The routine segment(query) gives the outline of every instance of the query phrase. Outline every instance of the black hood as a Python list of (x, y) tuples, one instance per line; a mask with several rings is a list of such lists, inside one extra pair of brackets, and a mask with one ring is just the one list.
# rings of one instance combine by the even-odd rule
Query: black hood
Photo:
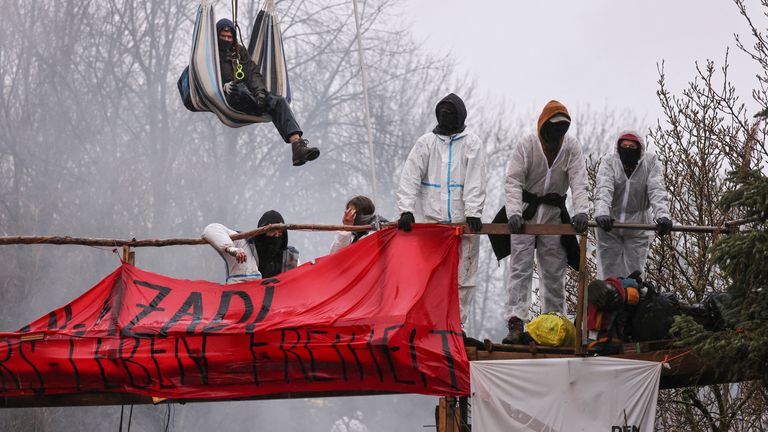
[[(265, 212), (259, 220), (257, 227), (261, 227), (272, 224), (281, 224), (285, 223), (284, 219), (280, 213), (274, 210), (270, 210)], [(284, 231), (280, 239), (282, 239), (282, 249), (287, 248), (288, 242), (288, 230)], [(260, 235), (253, 238), (260, 237), (266, 237), (266, 235)]]
[[(451, 135), (462, 132), (466, 127), (465, 122), (467, 115), (467, 111), (464, 103), (462, 99), (454, 93), (451, 93), (445, 97), (436, 105), (435, 114), (438, 119), (438, 125), (433, 129), (433, 133), (443, 135)], [(439, 114), (440, 107), (444, 104), (449, 104), (455, 111), (457, 115), (456, 124), (449, 125), (441, 123)]]
[[(259, 268), (264, 278), (272, 277), (280, 273), (283, 267), (283, 251), (288, 248), (288, 235), (287, 231), (283, 231), (281, 237), (270, 237), (265, 234), (252, 237), (249, 240), (254, 246), (257, 252), (259, 263)], [(284, 223), (284, 219), (278, 211), (270, 210), (263, 214), (258, 223), (258, 227), (262, 227), (267, 225)]]
[[(236, 45), (236, 41), (237, 35), (234, 24), (231, 20), (225, 18), (219, 20), (216, 25), (217, 33), (217, 41), (220, 51), (228, 51), (232, 49)], [(227, 44), (223, 44), (219, 39), (218, 41), (218, 35), (225, 29), (229, 29), (233, 36), (233, 42), (231, 45)]]
[(218, 21), (216, 25), (217, 35), (225, 28), (229, 28), (231, 32), (235, 35), (235, 27), (232, 21), (228, 19), (224, 18)]

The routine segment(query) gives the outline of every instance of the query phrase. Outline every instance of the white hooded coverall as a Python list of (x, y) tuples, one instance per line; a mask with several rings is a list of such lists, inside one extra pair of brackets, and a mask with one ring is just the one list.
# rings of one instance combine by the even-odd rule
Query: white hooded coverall
[[(603, 156), (597, 175), (595, 197), (595, 216), (610, 215), (616, 222), (627, 223), (652, 224), (654, 220), (663, 217), (670, 218), (669, 202), (664, 183), (661, 164), (655, 155), (647, 152), (641, 135), (633, 131), (624, 131), (619, 136), (630, 133), (638, 137), (641, 151), (641, 158), (631, 175), (627, 177), (618, 153), (618, 141), (614, 150)], [(614, 229), (610, 233), (598, 228), (597, 232), (598, 278), (625, 277), (637, 270), (644, 271), (652, 236), (649, 231)]]
[[(416, 214), (417, 203), (421, 205), (425, 223), (449, 223), (464, 222), (468, 216), (481, 218), (485, 201), (486, 172), (484, 147), (480, 138), (473, 133), (465, 131), (449, 136), (428, 133), (419, 138), (409, 154), (402, 171), (398, 192), (398, 206), (400, 213), (409, 212)], [(462, 323), (466, 322), (473, 298), (478, 266), (479, 236), (475, 235), (462, 235), (458, 276), (458, 286)]]
[[(566, 194), (570, 186), (574, 214), (589, 213), (586, 166), (580, 145), (575, 138), (565, 135), (560, 150), (550, 168), (538, 135), (529, 135), (515, 147), (508, 168), (505, 186), (505, 204), (508, 217), (522, 214), (527, 205), (522, 198), (522, 191), (526, 190), (540, 197), (549, 193)], [(565, 312), (564, 277), (567, 265), (566, 254), (558, 236), (512, 235), (508, 277), (509, 297), (506, 310), (506, 319), (514, 316), (524, 320), (528, 319), (530, 306), (535, 250), (538, 261), (540, 279), (539, 288), (542, 312)], [(554, 206), (540, 205), (532, 219), (525, 222), (536, 224), (561, 224), (560, 209)]]

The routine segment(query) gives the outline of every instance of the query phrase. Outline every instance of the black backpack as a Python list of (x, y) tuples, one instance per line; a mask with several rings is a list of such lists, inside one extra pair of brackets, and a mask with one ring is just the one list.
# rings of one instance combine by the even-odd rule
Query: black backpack
[(676, 294), (669, 292), (659, 293), (652, 284), (644, 281), (643, 285), (648, 288), (648, 292), (643, 300), (637, 305), (632, 318), (631, 329), (632, 339), (639, 342), (644, 341), (661, 340), (671, 338), (670, 331), (675, 316), (681, 314), (681, 310), (680, 303)]

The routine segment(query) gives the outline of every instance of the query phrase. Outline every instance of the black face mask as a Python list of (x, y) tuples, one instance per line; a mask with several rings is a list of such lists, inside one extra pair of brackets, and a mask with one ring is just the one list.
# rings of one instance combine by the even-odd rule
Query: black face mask
[(446, 132), (450, 134), (459, 132), (459, 128), (462, 126), (459, 123), (458, 114), (453, 106), (448, 104), (445, 104), (438, 109), (437, 114), (438, 125), (439, 129)]
[(624, 148), (620, 147), (618, 150), (619, 156), (625, 168), (630, 168), (633, 170), (637, 165), (639, 161), (641, 156), (641, 152), (639, 148)]
[(283, 242), (282, 237), (271, 237), (264, 235), (257, 243), (257, 248), (259, 251), (260, 255), (262, 254), (269, 257), (282, 256)]
[(554, 151), (558, 148), (571, 123), (563, 121), (554, 123), (548, 121), (544, 123), (541, 129), (541, 136), (547, 149), (550, 151)]
[[(231, 42), (225, 41), (220, 38), (218, 38), (218, 47), (220, 52), (227, 52), (231, 51), (234, 47), (234, 40)], [(231, 32), (229, 33), (233, 34), (235, 33)]]

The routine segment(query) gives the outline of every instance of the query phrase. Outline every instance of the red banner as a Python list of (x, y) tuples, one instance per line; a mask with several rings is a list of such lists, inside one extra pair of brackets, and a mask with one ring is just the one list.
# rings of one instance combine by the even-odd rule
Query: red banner
[(292, 392), (337, 391), (373, 391), (452, 395), (469, 393), (469, 364), (462, 343), (457, 290), (457, 266), (460, 237), (455, 227), (421, 225), (408, 234), (391, 228), (371, 235), (337, 253), (269, 279), (233, 285), (174, 279), (124, 264), (82, 296), (14, 333), (0, 333), (0, 396), (90, 392), (126, 392), (167, 398), (229, 398)]

